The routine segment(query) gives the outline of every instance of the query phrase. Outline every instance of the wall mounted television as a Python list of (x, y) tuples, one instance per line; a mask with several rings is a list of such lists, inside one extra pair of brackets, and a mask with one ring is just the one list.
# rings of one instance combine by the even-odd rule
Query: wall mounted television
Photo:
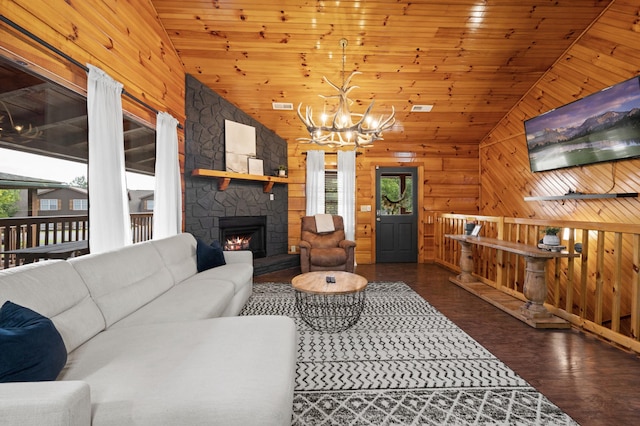
[(636, 76), (598, 92), (525, 121), (524, 125), (531, 170), (537, 172), (640, 157), (640, 77)]

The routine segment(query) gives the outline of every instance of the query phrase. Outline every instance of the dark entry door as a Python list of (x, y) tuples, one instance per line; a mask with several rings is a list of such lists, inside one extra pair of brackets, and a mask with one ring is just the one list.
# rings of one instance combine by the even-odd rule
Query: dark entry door
[(376, 262), (380, 263), (395, 262), (417, 262), (417, 181), (417, 169), (406, 167), (393, 168), (389, 167), (377, 167), (376, 172)]

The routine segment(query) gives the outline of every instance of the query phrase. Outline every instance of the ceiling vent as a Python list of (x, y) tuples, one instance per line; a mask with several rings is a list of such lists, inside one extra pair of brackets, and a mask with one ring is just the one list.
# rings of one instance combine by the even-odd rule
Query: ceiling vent
[(411, 109), (411, 112), (429, 112), (432, 110), (433, 106), (434, 105), (413, 105)]
[(272, 106), (273, 110), (293, 110), (293, 105), (292, 103), (276, 102), (272, 102)]

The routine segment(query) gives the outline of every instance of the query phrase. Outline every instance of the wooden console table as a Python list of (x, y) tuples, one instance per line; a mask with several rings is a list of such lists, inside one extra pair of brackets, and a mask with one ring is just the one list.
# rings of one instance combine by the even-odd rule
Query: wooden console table
[(528, 301), (523, 304), (519, 301), (519, 309), (506, 309), (491, 302), (507, 312), (535, 328), (569, 328), (570, 326), (568, 322), (549, 313), (544, 305), (547, 291), (545, 268), (546, 261), (553, 258), (566, 257), (580, 257), (578, 253), (569, 253), (565, 251), (556, 252), (543, 250), (527, 244), (511, 242), (494, 238), (447, 234), (445, 237), (458, 241), (461, 246), (460, 266), (461, 272), (458, 276), (450, 278), (451, 281), (471, 291), (480, 296), (476, 291), (470, 290), (473, 284), (478, 284), (478, 280), (472, 276), (473, 264), (473, 257), (471, 245), (476, 245), (488, 247), (524, 256), (526, 264), (523, 292)]

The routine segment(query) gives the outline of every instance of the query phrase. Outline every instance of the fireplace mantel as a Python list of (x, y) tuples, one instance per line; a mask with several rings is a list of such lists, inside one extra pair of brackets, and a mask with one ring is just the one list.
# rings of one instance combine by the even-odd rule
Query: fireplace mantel
[(192, 172), (192, 176), (197, 177), (214, 178), (218, 178), (218, 189), (222, 191), (226, 190), (232, 179), (237, 179), (261, 182), (263, 182), (263, 191), (266, 193), (270, 192), (274, 184), (277, 183), (288, 184), (288, 178), (272, 176), (253, 175), (240, 173), (206, 169), (194, 169)]

